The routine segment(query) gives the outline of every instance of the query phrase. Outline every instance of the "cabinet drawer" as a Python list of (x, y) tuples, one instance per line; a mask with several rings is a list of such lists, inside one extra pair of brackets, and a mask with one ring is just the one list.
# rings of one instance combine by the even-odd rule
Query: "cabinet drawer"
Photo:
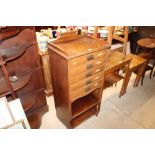
[(71, 101), (75, 101), (75, 100), (88, 94), (95, 90), (97, 88), (101, 87), (102, 85), (102, 81), (104, 80), (100, 80), (100, 81), (95, 82), (87, 86), (83, 87), (80, 88), (72, 91), (71, 91), (70, 95), (71, 93), (70, 97), (71, 95)]
[(79, 89), (83, 87), (86, 87), (93, 84), (94, 83), (95, 83), (103, 79), (104, 77), (103, 78), (103, 73), (94, 75), (91, 77), (83, 79), (80, 81), (79, 81), (76, 83), (70, 85), (70, 90), (73, 91)]
[(71, 76), (77, 74), (81, 73), (82, 72), (86, 72), (90, 70), (94, 70), (98, 68), (102, 68), (103, 65), (104, 67), (104, 62), (103, 64), (104, 60), (103, 59), (99, 59), (94, 61), (93, 62), (81, 65), (74, 68), (70, 68), (69, 71), (70, 69), (70, 74)]
[(102, 74), (103, 76), (103, 72), (104, 68), (103, 66), (101, 67), (100, 67), (93, 69), (78, 73), (78, 74), (75, 73), (74, 75), (70, 75), (69, 80), (70, 78), (70, 84), (72, 84), (80, 81), (85, 79), (90, 78), (95, 75), (99, 75)]
[(102, 51), (95, 52), (93, 53), (78, 57), (79, 58), (75, 58), (69, 61), (69, 65), (72, 69), (73, 66), (73, 68), (80, 65), (88, 63), (99, 58), (103, 58), (106, 52), (105, 53), (102, 49)]

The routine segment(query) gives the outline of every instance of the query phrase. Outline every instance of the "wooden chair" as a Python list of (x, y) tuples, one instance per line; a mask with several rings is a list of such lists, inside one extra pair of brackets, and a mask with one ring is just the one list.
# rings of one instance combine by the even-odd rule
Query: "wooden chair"
[[(128, 26), (125, 26), (124, 28), (124, 32), (121, 34), (119, 34), (115, 33), (115, 26), (111, 27), (109, 27), (109, 32), (108, 41), (110, 44), (111, 46), (112, 44), (112, 40), (114, 39), (122, 43), (123, 44), (123, 48), (120, 48), (124, 50), (121, 51), (120, 49), (119, 51), (124, 53), (126, 55), (127, 44), (128, 40), (128, 32), (129, 34), (128, 30)], [(117, 50), (118, 52), (118, 49), (114, 49)]]
[[(111, 50), (110, 58), (109, 62), (109, 66), (105, 73), (105, 86), (104, 88), (115, 85), (116, 86), (118, 81), (123, 80), (123, 81), (119, 96), (120, 97), (125, 94), (125, 89), (124, 89), (126, 84), (126, 80), (128, 75), (129, 67), (131, 60), (132, 59), (127, 59), (125, 58), (126, 52), (126, 47), (128, 39), (128, 27), (125, 27), (124, 35), (120, 36), (116, 34), (115, 33), (115, 26), (109, 26), (108, 29), (108, 36), (107, 41), (110, 47), (112, 44), (113, 39), (115, 39), (123, 43), (123, 48), (119, 48), (119, 51), (118, 48), (114, 50)], [(94, 37), (97, 37), (98, 27), (96, 27), (95, 30)], [(121, 76), (120, 71), (123, 67), (124, 71), (124, 75), (122, 75)], [(118, 53), (121, 52), (123, 53)], [(115, 64), (114, 66), (112, 65)]]
[[(133, 58), (132, 59), (131, 64), (129, 68), (130, 72), (130, 77), (132, 73), (133, 72), (137, 74), (137, 76), (135, 80), (134, 86), (138, 86), (138, 84), (141, 77), (141, 84), (143, 84), (143, 81), (145, 73), (147, 70), (151, 70), (151, 74), (149, 75), (152, 75), (152, 72), (155, 64), (153, 64), (153, 66), (148, 65), (150, 60), (147, 59), (149, 59), (149, 57), (147, 58), (146, 56), (142, 56), (142, 55), (137, 56), (130, 54), (129, 53), (129, 57)], [(128, 30), (128, 26), (125, 26), (124, 35), (123, 37), (118, 35), (114, 33), (115, 28), (114, 27), (110, 27), (109, 30), (110, 30), (109, 32), (109, 36), (108, 40), (111, 46), (112, 43), (113, 38), (114, 39), (119, 41), (123, 43), (124, 45), (123, 52), (126, 56), (126, 50), (127, 46), (128, 36), (129, 31)], [(112, 52), (116, 51), (120, 51), (120, 49), (114, 49), (116, 50), (112, 50)], [(145, 59), (140, 59), (140, 57), (144, 58)], [(145, 61), (146, 58), (148, 61), (148, 62)], [(141, 73), (142, 72), (144, 73)]]
[[(116, 33), (115, 26), (109, 26), (108, 29), (108, 36), (107, 41), (110, 47), (111, 45), (112, 47), (112, 42), (114, 39), (118, 41), (123, 44), (123, 47), (119, 48), (117, 48), (111, 51), (118, 51), (123, 52), (126, 56), (126, 51), (128, 39), (128, 35), (129, 31), (128, 30), (128, 26), (126, 26), (124, 27), (124, 31), (120, 34)], [(97, 33), (98, 33), (99, 26), (96, 26), (95, 28), (94, 35), (92, 36), (97, 37)]]

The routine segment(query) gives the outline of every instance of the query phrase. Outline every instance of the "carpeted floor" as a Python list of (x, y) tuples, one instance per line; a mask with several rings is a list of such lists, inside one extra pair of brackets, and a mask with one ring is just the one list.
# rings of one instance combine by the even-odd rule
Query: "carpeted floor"
[[(133, 87), (133, 83), (135, 78), (135, 75), (133, 74), (129, 84), (128, 87), (127, 92), (123, 97), (119, 98), (119, 94), (121, 83), (122, 85), (121, 80), (118, 84), (117, 87), (115, 87), (107, 88), (103, 93), (102, 101), (101, 110), (98, 116), (99, 117), (93, 116), (84, 122), (79, 126), (75, 129), (128, 129), (151, 128), (155, 128), (155, 77), (151, 79), (149, 79), (149, 75), (146, 75), (146, 77), (144, 80), (144, 84), (143, 86), (139, 85), (137, 88)], [(43, 129), (65, 129), (66, 127), (57, 119), (54, 105), (54, 101), (53, 96), (47, 98), (47, 100), (49, 107), (49, 112), (46, 113), (43, 117), (42, 124), (40, 128)]]

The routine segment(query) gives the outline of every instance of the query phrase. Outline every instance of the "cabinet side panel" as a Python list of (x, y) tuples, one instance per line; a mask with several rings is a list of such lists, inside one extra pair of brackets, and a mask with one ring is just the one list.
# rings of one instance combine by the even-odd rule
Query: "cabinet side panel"
[(53, 51), (49, 49), (50, 67), (52, 71), (51, 70), (52, 76), (51, 74), (52, 81), (53, 91), (55, 103), (56, 112), (59, 119), (67, 126), (69, 126), (69, 123), (71, 119), (71, 113), (69, 99), (69, 92), (68, 75), (68, 64), (67, 60)]

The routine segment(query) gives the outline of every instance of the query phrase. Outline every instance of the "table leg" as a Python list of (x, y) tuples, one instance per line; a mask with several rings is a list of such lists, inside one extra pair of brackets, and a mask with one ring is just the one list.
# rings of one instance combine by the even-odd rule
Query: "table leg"
[(134, 83), (134, 87), (137, 87), (142, 76), (144, 72), (145, 68), (147, 64), (148, 63), (144, 63), (138, 67), (138, 72)]
[(127, 87), (131, 76), (132, 72), (130, 69), (127, 74), (125, 76), (121, 89), (119, 96), (119, 97), (123, 96), (126, 92)]

